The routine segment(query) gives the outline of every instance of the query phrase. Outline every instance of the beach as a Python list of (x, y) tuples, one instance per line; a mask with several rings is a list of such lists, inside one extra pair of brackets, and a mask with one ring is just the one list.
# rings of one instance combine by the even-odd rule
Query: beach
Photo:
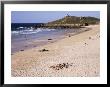
[(54, 42), (50, 41), (51, 42), (47, 44), (39, 47), (35, 47), (25, 50), (17, 52), (12, 55), (11, 56), (11, 75), (14, 77), (96, 77), (100, 76), (100, 25), (92, 25), (84, 27), (87, 28), (92, 28), (88, 31), (87, 31), (74, 35), (71, 33), (65, 36), (65, 38), (59, 40)]

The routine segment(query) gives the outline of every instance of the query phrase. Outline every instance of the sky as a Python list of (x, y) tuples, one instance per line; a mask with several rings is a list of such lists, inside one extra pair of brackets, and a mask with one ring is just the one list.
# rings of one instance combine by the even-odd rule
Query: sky
[(12, 11), (11, 14), (11, 23), (45, 23), (49, 22), (62, 18), (68, 14), (71, 16), (89, 16), (93, 17), (100, 18), (100, 12), (98, 11)]

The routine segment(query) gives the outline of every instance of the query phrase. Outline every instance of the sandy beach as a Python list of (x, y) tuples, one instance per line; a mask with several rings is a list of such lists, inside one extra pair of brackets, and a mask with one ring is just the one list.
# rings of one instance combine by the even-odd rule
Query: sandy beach
[[(79, 34), (72, 36), (72, 33), (68, 34), (65, 38), (52, 43), (52, 41), (50, 41), (50, 43), (40, 47), (36, 47), (22, 51), (17, 52), (12, 55), (11, 60), (11, 75), (14, 77), (96, 77), (100, 76), (100, 25), (89, 25), (91, 26), (86, 26), (87, 28), (91, 28), (91, 30), (83, 32)], [(68, 36), (69, 35), (71, 36)], [(43, 49), (45, 50), (42, 50)]]

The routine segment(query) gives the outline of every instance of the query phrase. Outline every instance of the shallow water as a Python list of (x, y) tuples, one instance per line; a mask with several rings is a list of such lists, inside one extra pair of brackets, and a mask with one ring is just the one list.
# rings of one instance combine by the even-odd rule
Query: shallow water
[[(65, 35), (66, 37), (69, 33), (73, 33), (75, 34), (83, 30), (79, 29), (39, 29), (41, 28), (33, 30), (32, 29), (30, 30), (23, 30), (17, 31), (19, 30), (15, 31), (12, 31), (11, 34), (11, 52), (14, 53), (19, 51), (23, 51), (30, 48), (37, 47), (50, 43), (54, 42), (60, 39), (65, 38)], [(52, 39), (53, 40), (48, 40), (48, 39)]]

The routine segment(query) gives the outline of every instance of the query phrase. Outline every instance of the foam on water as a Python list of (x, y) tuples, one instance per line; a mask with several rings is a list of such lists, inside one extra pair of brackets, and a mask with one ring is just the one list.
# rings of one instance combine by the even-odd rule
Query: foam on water
[(31, 34), (40, 32), (45, 31), (52, 31), (56, 29), (45, 29), (39, 28), (37, 29), (29, 29), (21, 30), (13, 31), (10, 33), (15, 34)]

